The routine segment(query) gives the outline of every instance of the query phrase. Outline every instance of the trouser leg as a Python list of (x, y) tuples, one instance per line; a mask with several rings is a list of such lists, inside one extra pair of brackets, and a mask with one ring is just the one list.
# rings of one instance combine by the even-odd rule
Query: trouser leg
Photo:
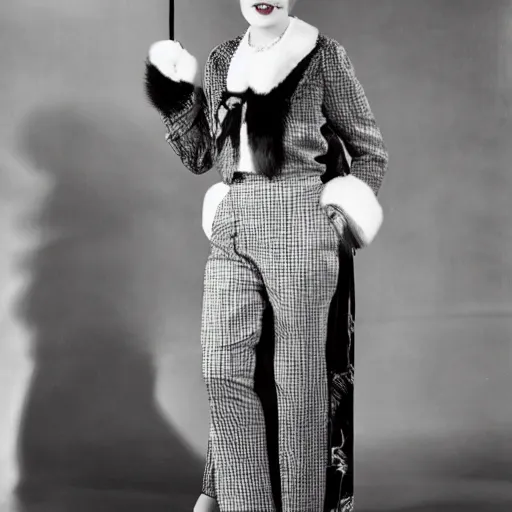
[(283, 512), (323, 512), (325, 499), (326, 477), (329, 455), (328, 450), (329, 394), (326, 361), (326, 344), (329, 312), (338, 281), (339, 263), (339, 238), (327, 215), (321, 210), (318, 200), (322, 185), (311, 181), (264, 184), (240, 196), (238, 204), (250, 204), (243, 211), (241, 224), (244, 228), (241, 246), (255, 261), (259, 269), (274, 312), (275, 332), (274, 370), (278, 404), (279, 457), (282, 505)]
[(310, 258), (305, 254), (303, 259), (287, 262), (287, 276), (294, 283), (273, 286), (281, 293), (270, 295), (275, 315), (275, 378), (277, 391), (279, 418), (279, 451), (281, 474), (281, 484), (283, 512), (322, 512), (325, 496), (326, 468), (328, 464), (328, 425), (329, 403), (328, 381), (325, 356), (328, 318), (331, 300), (335, 290), (338, 269), (337, 259), (322, 251), (315, 258), (313, 250)]
[(202, 493), (208, 496), (216, 499), (217, 497), (215, 486), (215, 482), (214, 463), (212, 447), (213, 431), (213, 427), (210, 421), (210, 427), (207, 448), (205, 468), (204, 468), (202, 484)]
[(207, 389), (211, 414), (210, 450), (214, 461), (215, 489), (221, 512), (274, 512), (274, 507), (270, 480), (264, 418), (261, 404), (254, 390), (255, 349), (260, 337), (265, 304), (262, 281), (254, 266), (238, 256), (227, 239), (224, 244), (214, 245), (206, 266), (202, 328), (203, 374)]

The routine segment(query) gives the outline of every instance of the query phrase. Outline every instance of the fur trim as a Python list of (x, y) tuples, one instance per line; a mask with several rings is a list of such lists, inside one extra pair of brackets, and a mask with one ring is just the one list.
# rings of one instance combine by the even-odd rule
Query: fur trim
[(192, 84), (184, 82), (177, 82), (168, 78), (161, 73), (158, 68), (151, 63), (148, 58), (146, 63), (145, 88), (147, 97), (153, 106), (164, 115), (171, 118), (173, 114), (182, 110), (186, 102), (190, 99), (195, 87)]
[(202, 213), (202, 227), (205, 234), (208, 239), (211, 239), (213, 224), (216, 213), (220, 204), (226, 196), (230, 189), (229, 185), (222, 182), (220, 182), (211, 186), (207, 191), (204, 197)]
[(325, 184), (321, 195), (320, 202), (322, 206), (332, 205), (340, 209), (343, 213), (354, 237), (361, 248), (369, 245), (373, 241), (383, 222), (383, 213), (382, 208), (370, 186), (360, 179), (352, 175), (348, 175), (335, 178)]
[(179, 42), (170, 40), (163, 40), (152, 44), (149, 50), (148, 58), (150, 63), (156, 67), (164, 76), (176, 82), (184, 82), (195, 85), (198, 73), (198, 60), (182, 47)]
[(263, 52), (257, 52), (248, 45), (250, 29), (246, 31), (231, 61), (227, 78), (227, 90), (237, 95), (251, 89), (258, 94), (267, 94), (281, 84), (296, 67), (313, 49), (316, 45), (319, 33), (318, 29), (295, 17), (290, 17), (290, 24), (279, 43)]

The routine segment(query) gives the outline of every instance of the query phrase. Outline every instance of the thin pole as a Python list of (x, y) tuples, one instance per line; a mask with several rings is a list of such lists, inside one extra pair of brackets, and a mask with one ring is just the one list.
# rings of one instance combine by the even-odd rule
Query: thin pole
[(169, 38), (170, 40), (174, 40), (174, 0), (170, 0), (169, 3)]

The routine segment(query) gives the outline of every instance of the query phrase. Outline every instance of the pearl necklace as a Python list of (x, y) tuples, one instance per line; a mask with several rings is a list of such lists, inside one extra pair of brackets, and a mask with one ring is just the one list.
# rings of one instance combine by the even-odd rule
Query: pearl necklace
[(277, 44), (283, 37), (286, 33), (291, 23), (289, 23), (287, 27), (280, 36), (279, 36), (268, 44), (263, 46), (254, 46), (251, 41), (251, 34), (249, 31), (248, 38), (248, 44), (250, 48), (259, 53), (267, 50), (271, 48)]

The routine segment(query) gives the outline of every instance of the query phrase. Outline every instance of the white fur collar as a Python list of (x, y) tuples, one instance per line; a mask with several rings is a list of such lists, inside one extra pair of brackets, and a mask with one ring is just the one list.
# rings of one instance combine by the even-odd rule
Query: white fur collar
[(318, 29), (295, 17), (291, 17), (289, 26), (279, 42), (267, 50), (258, 53), (248, 43), (250, 29), (246, 31), (230, 63), (227, 79), (227, 88), (230, 93), (242, 93), (250, 88), (258, 94), (266, 94), (283, 82), (290, 73), (315, 47), (319, 33)]

